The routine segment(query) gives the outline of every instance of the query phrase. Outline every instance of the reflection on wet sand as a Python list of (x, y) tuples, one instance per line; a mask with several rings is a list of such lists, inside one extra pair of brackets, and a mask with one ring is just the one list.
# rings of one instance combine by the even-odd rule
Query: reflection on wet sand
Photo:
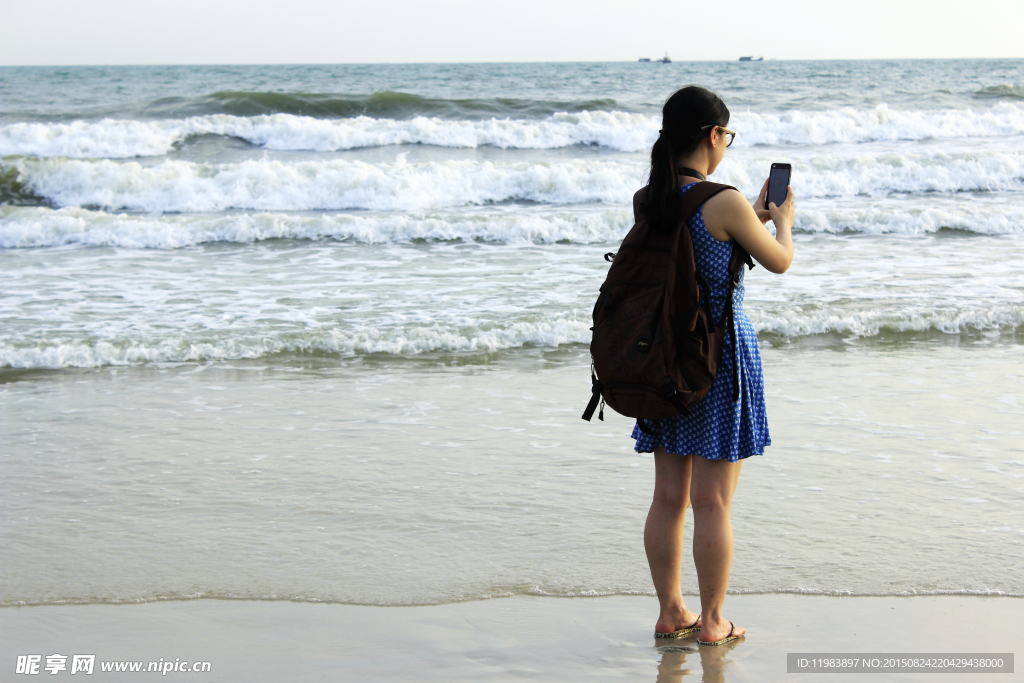
[[(701, 674), (701, 683), (726, 683), (726, 670), (730, 661), (728, 656), (732, 649), (745, 639), (742, 638), (726, 645), (714, 647), (707, 646), (703, 647), (699, 646), (694, 639), (684, 644), (678, 642), (672, 645), (656, 646), (662, 655), (658, 668), (656, 683), (680, 683), (685, 676), (695, 676)], [(700, 658), (700, 670), (696, 671), (686, 668), (687, 658), (697, 653)]]

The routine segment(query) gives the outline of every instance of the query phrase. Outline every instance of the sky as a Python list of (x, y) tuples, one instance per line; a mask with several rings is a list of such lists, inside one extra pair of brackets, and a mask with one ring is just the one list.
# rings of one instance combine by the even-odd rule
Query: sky
[(730, 2), (643, 0), (359, 0), (0, 0), (0, 65), (371, 63), (578, 61), (633, 61), (640, 57), (661, 58), (666, 52), (676, 61), (737, 59), (740, 55), (759, 55), (769, 59), (983, 58), (1024, 58), (1024, 0), (831, 0), (734, 0)]

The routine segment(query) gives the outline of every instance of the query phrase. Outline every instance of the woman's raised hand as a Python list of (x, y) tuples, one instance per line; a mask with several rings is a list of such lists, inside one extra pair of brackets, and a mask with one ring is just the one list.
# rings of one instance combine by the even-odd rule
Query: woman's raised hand
[(773, 203), (769, 204), (769, 211), (770, 217), (777, 229), (791, 230), (794, 221), (795, 207), (794, 194), (791, 186), (787, 186), (787, 198), (780, 207)]

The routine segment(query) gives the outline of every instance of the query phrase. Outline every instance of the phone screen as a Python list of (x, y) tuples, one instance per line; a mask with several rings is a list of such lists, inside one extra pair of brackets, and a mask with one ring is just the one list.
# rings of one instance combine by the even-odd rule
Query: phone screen
[(790, 182), (791, 172), (791, 164), (773, 164), (770, 172), (768, 190), (765, 201), (765, 207), (767, 210), (769, 203), (774, 203), (778, 206), (782, 204), (786, 199)]

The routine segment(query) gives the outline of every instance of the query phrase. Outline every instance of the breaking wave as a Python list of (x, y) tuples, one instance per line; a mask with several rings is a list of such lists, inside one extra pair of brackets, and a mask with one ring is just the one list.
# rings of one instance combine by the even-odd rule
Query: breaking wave
[(325, 354), (347, 356), (363, 354), (415, 355), (432, 352), (453, 353), (487, 353), (527, 346), (555, 347), (566, 344), (589, 343), (590, 321), (553, 320), (539, 322), (517, 321), (506, 326), (483, 329), (456, 330), (447, 325), (431, 325), (403, 328), (369, 328), (356, 331), (324, 330), (270, 334), (230, 336), (183, 334), (153, 340), (133, 339), (45, 341), (27, 348), (0, 341), (0, 367), (27, 369), (143, 364), (147, 363), (253, 359), (285, 353)]
[(632, 211), (610, 208), (593, 212), (562, 212), (379, 214), (327, 214), (311, 215), (263, 212), (248, 214), (191, 216), (119, 214), (76, 208), (58, 209), (0, 207), (0, 248), (20, 248), (66, 246), (113, 246), (131, 248), (171, 249), (213, 242), (250, 243), (273, 239), (317, 240), (328, 239), (373, 244), (404, 242), (462, 240), (466, 241), (547, 243), (564, 242), (587, 244), (619, 241), (632, 223)]
[(1024, 100), (1024, 87), (1017, 84), (1007, 84), (1006, 83), (984, 88), (974, 93), (975, 97), (982, 99), (995, 99)]
[[(284, 354), (351, 356), (367, 354), (414, 356), (430, 353), (453, 354), (491, 353), (526, 347), (550, 347), (590, 344), (591, 336), (589, 315), (542, 320), (520, 320), (501, 325), (488, 324), (458, 328), (445, 324), (368, 327), (356, 330), (330, 329), (275, 331), (265, 330), (258, 334), (234, 333), (228, 330), (171, 334), (156, 339), (128, 337), (101, 339), (41, 339), (31, 344), (0, 341), (0, 369), (82, 368), (124, 365), (254, 359)], [(1008, 307), (1004, 305), (948, 311), (930, 311), (912, 314), (884, 310), (846, 315), (824, 311), (750, 315), (759, 333), (795, 340), (803, 337), (832, 334), (848, 338), (868, 338), (889, 333), (953, 335), (975, 332), (1023, 331), (1024, 304)]]
[[(18, 207), (0, 207), (0, 249), (79, 246), (160, 249), (174, 249), (208, 243), (251, 243), (276, 239), (307, 240), (333, 240), (372, 244), (451, 240), (514, 243), (617, 244), (634, 222), (630, 209), (609, 207), (586, 211), (505, 211), (385, 213), (302, 213), (268, 212), (186, 215), (145, 215), (73, 208)], [(1018, 234), (1024, 232), (1024, 207), (989, 206), (978, 204), (935, 206), (926, 209), (874, 204), (849, 208), (820, 203), (801, 207), (795, 231), (801, 233), (924, 234), (953, 229), (975, 234)]]
[[(218, 135), (242, 139), (262, 148), (277, 150), (334, 151), (380, 146), (418, 144), (455, 148), (556, 149), (574, 145), (593, 145), (623, 152), (647, 152), (658, 134), (660, 117), (632, 111), (587, 109), (552, 112), (539, 118), (492, 117), (484, 119), (451, 119), (430, 115), (395, 118), (361, 114), (348, 118), (320, 118), (306, 114), (279, 113), (244, 116), (217, 114), (158, 120), (105, 119), (97, 121), (79, 120), (68, 123), (21, 122), (0, 126), (0, 155), (55, 156), (82, 158), (125, 158), (164, 155), (192, 136)], [(741, 131), (735, 142), (739, 147), (755, 145), (798, 145), (1024, 135), (1024, 103), (1000, 102), (993, 107), (979, 111), (954, 109), (917, 111), (891, 110), (885, 104), (869, 110), (792, 111), (776, 114), (734, 112), (731, 127)]]
[(471, 119), (497, 117), (539, 118), (557, 112), (576, 112), (590, 110), (613, 110), (622, 106), (612, 99), (595, 99), (582, 101), (538, 100), (507, 98), (433, 98), (402, 92), (382, 91), (366, 95), (354, 95), (294, 92), (290, 93), (238, 91), (220, 91), (202, 97), (194, 98), (173, 97), (156, 100), (143, 107), (140, 114), (146, 117), (173, 117), (223, 114), (242, 117), (282, 114), (325, 119), (367, 117), (385, 118), (400, 120), (423, 116), (430, 116), (447, 119)]
[[(510, 202), (534, 202), (546, 204), (628, 204), (645, 176), (646, 165), (640, 160), (592, 158), (545, 162), (503, 162), (456, 160), (411, 163), (400, 154), (394, 163), (372, 163), (339, 159), (290, 162), (264, 159), (222, 164), (169, 160), (152, 165), (108, 160), (48, 159), (20, 159), (9, 165), (0, 164), (8, 184), (24, 197), (38, 197), (59, 207), (82, 207), (153, 212), (201, 212), (235, 210), (297, 211), (328, 210), (421, 211), (439, 208)], [(1020, 191), (1024, 174), (1024, 152), (957, 153), (933, 152), (918, 154), (841, 157), (822, 155), (807, 159), (794, 175), (793, 186), (800, 200), (864, 197), (878, 198), (899, 194)], [(737, 186), (746, 196), (757, 196), (766, 163), (762, 159), (738, 157), (715, 176), (715, 180)]]

